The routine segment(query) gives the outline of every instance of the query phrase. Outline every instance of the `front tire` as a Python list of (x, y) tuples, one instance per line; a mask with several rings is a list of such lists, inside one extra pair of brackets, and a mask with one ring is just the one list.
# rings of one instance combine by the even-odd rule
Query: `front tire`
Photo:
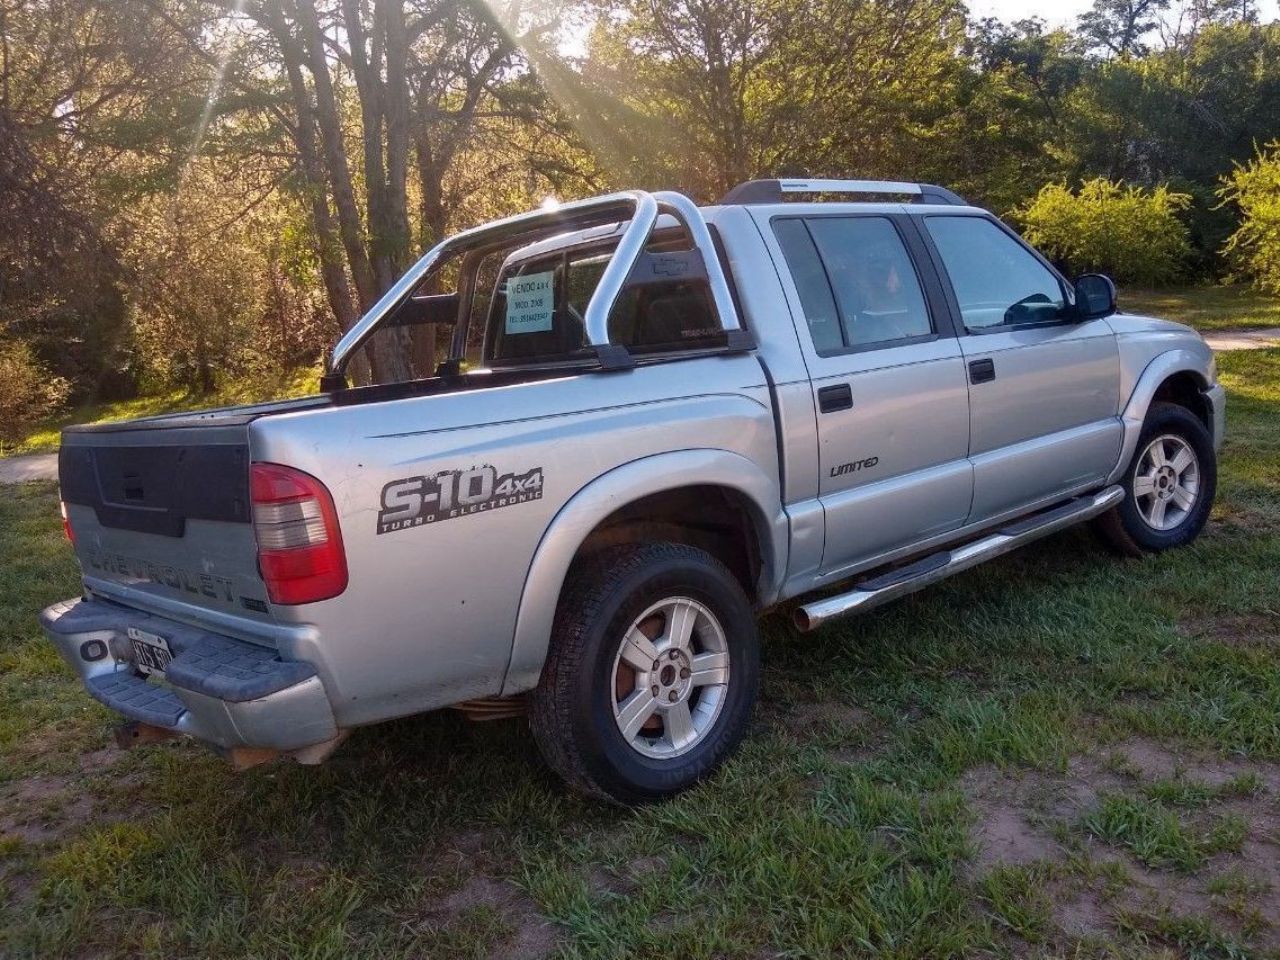
[(1154, 404), (1145, 420), (1134, 456), (1124, 475), (1125, 500), (1098, 519), (1098, 528), (1107, 542), (1124, 555), (1139, 556), (1187, 545), (1197, 538), (1207, 521), (1216, 491), (1216, 459), (1211, 436), (1202, 422), (1185, 407), (1167, 403)]
[(593, 796), (624, 805), (671, 797), (713, 772), (738, 744), (748, 723), (758, 684), (758, 636), (752, 607), (733, 573), (708, 553), (680, 543), (655, 543), (607, 548), (573, 570), (558, 609), (547, 661), (530, 703), (530, 722), (537, 744), (548, 764), (574, 788)]

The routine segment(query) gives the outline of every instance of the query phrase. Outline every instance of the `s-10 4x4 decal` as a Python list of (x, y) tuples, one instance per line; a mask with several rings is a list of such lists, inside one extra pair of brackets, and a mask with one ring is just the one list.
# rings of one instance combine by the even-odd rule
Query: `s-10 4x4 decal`
[(380, 509), (377, 520), (377, 535), (542, 499), (543, 471), (539, 466), (520, 474), (509, 473), (499, 476), (493, 466), (486, 465), (459, 471), (447, 471), (431, 476), (416, 476), (388, 482), (382, 489)]

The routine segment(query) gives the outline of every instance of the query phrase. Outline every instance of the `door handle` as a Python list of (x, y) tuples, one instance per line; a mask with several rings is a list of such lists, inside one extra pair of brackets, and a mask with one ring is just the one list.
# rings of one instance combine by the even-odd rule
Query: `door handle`
[(847, 384), (839, 384), (819, 388), (818, 393), (819, 410), (825, 413), (851, 409), (853, 405), (851, 387)]
[(970, 382), (975, 385), (992, 381), (996, 378), (994, 359), (986, 359), (974, 360), (969, 363)]

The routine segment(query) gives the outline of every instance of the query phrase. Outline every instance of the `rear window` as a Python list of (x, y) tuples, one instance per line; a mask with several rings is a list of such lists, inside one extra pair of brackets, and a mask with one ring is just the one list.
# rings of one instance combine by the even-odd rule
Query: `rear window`
[(522, 363), (574, 358), (584, 353), (588, 343), (583, 316), (569, 304), (565, 295), (566, 263), (562, 254), (509, 266), (498, 279), (490, 308), (489, 323), (490, 338), (489, 359), (496, 364)]
[(921, 283), (903, 240), (890, 220), (877, 215), (780, 218), (772, 224), (797, 290), (815, 350), (820, 356), (881, 346), (893, 346), (931, 336), (934, 331)]
[[(525, 260), (509, 260), (495, 285), (488, 318), (488, 362), (495, 366), (575, 360), (587, 356), (589, 347), (585, 318), (587, 307), (614, 250), (597, 244), (575, 248)], [(700, 276), (687, 279), (673, 278), (628, 286), (619, 296), (609, 317), (609, 342), (624, 345), (637, 354), (689, 349), (708, 345), (721, 334), (706, 279)], [(686, 234), (680, 229), (657, 234), (646, 247), (647, 254), (682, 253), (692, 249)]]

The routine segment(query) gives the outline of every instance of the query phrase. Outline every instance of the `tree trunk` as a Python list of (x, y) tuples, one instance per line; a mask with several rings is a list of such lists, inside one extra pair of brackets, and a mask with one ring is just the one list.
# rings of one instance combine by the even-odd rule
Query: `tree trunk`
[(344, 333), (351, 328), (358, 317), (354, 306), (349, 282), (340, 257), (340, 242), (328, 200), (326, 172), (317, 151), (317, 134), (313, 104), (302, 73), (303, 55), (289, 29), (278, 4), (273, 2), (266, 6), (271, 30), (281, 50), (282, 58), (289, 81), (297, 122), (294, 138), (299, 158), (299, 166), (305, 181), (315, 240), (315, 248), (328, 301), (340, 328)]
[(417, 167), (419, 186), (419, 205), (420, 225), (424, 244), (429, 247), (439, 242), (444, 236), (447, 229), (447, 213), (444, 202), (443, 187), (444, 172), (438, 160), (431, 131), (424, 129), (419, 131), (416, 141)]
[[(313, 0), (296, 0), (316, 94), (316, 111), (331, 186), (338, 214), (339, 231), (363, 311), (368, 311), (395, 280), (376, 276), (362, 238), (361, 222), (342, 137), (341, 121)], [(411, 374), (407, 339), (399, 329), (388, 329), (376, 335), (368, 352), (373, 379), (378, 382), (394, 382), (408, 379)], [(366, 163), (369, 159), (371, 139), (378, 157), (381, 123), (375, 123), (375, 130), (363, 129)], [(364, 89), (360, 91), (362, 116), (376, 116), (376, 89), (368, 95), (375, 100), (369, 104)], [(370, 197), (381, 192), (381, 179), (369, 178), (366, 168), (366, 182)], [(363, 29), (358, 17), (345, 24), (350, 32), (353, 21), (363, 37)], [(360, 46), (351, 36), (353, 52)]]
[(387, 165), (386, 215), (388, 234), (385, 238), (393, 270), (398, 274), (406, 268), (409, 251), (409, 224), (407, 194), (409, 139), (409, 93), (407, 75), (409, 53), (402, 0), (374, 0), (383, 12), (381, 19), (386, 33), (385, 55), (387, 79), (384, 100), (387, 146)]
[[(311, 216), (315, 250), (328, 303), (341, 331), (348, 332), (359, 318), (346, 268), (342, 259), (343, 248), (328, 198), (328, 175), (317, 147), (318, 134), (313, 103), (302, 72), (306, 57), (284, 16), (278, 0), (264, 4), (268, 29), (276, 40), (289, 82), (297, 123), (294, 136)], [(362, 355), (353, 360), (350, 372), (355, 383), (369, 382), (368, 364)]]
[(196, 387), (200, 395), (205, 396), (212, 394), (216, 387), (215, 377), (209, 355), (208, 347), (203, 338), (198, 338), (196, 345), (195, 355), (197, 380)]
[(370, 262), (378, 291), (385, 291), (395, 282), (386, 248), (386, 174), (383, 158), (384, 108), (381, 77), (383, 44), (381, 43), (379, 18), (375, 17), (372, 41), (364, 22), (364, 0), (342, 0), (343, 22), (349, 41), (352, 72), (355, 81), (361, 114), (363, 168), (366, 194), (366, 212), (370, 245)]
[(361, 311), (367, 311), (379, 297), (362, 236), (361, 220), (351, 179), (342, 132), (340, 116), (324, 50), (324, 43), (313, 0), (297, 0), (298, 18), (316, 93), (316, 112), (329, 179), (337, 211), (340, 236), (355, 284)]

